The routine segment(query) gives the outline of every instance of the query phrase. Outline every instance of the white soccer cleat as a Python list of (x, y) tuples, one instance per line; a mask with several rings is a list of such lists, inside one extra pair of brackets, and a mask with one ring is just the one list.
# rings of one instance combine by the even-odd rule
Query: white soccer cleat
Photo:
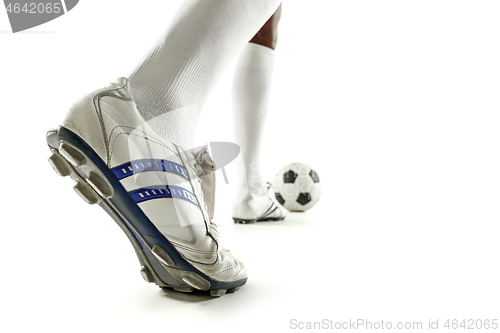
[(128, 88), (127, 79), (121, 78), (106, 87), (95, 91), (83, 98), (72, 107), (60, 128), (47, 132), (47, 141), (52, 154), (48, 161), (60, 176), (70, 176), (76, 183), (74, 190), (89, 204), (97, 203), (117, 222), (134, 246), (141, 265), (141, 274), (147, 282), (153, 282), (162, 287), (170, 287), (182, 292), (197, 290), (209, 291), (213, 297), (238, 290), (247, 280), (247, 273), (243, 264), (234, 258), (229, 251), (220, 247), (217, 226), (212, 222), (214, 203), (214, 164), (206, 149), (200, 149), (194, 153), (186, 151), (178, 145), (156, 134), (145, 122), (137, 110)]
[(239, 203), (234, 206), (232, 213), (233, 220), (237, 223), (251, 223), (265, 221), (277, 221), (282, 220), (287, 216), (288, 211), (276, 201), (274, 193), (271, 184), (268, 184), (268, 189), (265, 195), (259, 196), (254, 195), (249, 192), (245, 198)]

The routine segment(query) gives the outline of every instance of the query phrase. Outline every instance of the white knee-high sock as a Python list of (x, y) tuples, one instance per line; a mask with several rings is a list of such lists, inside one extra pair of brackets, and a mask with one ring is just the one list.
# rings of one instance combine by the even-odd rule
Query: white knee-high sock
[(233, 85), (233, 97), (234, 123), (236, 143), (241, 147), (243, 156), (246, 174), (241, 175), (247, 179), (240, 179), (241, 184), (247, 183), (248, 189), (252, 194), (259, 196), (264, 194), (267, 189), (261, 173), (260, 157), (261, 139), (267, 111), (268, 99), (274, 61), (274, 50), (264, 46), (252, 43), (249, 43), (244, 49), (237, 64)]
[(141, 114), (158, 133), (189, 149), (192, 145), (199, 113), (207, 95), (216, 81), (232, 59), (255, 34), (278, 7), (282, 0), (185, 0), (184, 4), (174, 20), (162, 44), (156, 48), (130, 78), (131, 91)]

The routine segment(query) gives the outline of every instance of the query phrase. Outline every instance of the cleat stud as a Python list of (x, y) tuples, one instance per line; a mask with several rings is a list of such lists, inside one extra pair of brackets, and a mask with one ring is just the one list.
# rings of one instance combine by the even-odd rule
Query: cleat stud
[(237, 292), (240, 288), (241, 287), (236, 287), (234, 288), (228, 289), (227, 291), (228, 295), (229, 293), (233, 293)]
[(165, 265), (169, 266), (173, 266), (176, 264), (175, 263), (164, 249), (157, 245), (155, 245), (151, 250), (153, 254), (159, 261)]
[(59, 145), (59, 151), (62, 156), (73, 165), (76, 166), (81, 166), (85, 164), (86, 164), (87, 160), (84, 154), (74, 147), (68, 143), (63, 141), (61, 141)]
[(90, 188), (90, 186), (85, 183), (79, 181), (74, 187), (75, 192), (87, 203), (90, 204), (94, 204), (98, 202), (99, 198), (95, 192)]
[(196, 289), (201, 290), (208, 290), (210, 287), (210, 282), (193, 272), (183, 271), (180, 272), (180, 277), (182, 281), (183, 282), (188, 285)]
[(91, 171), (88, 176), (87, 181), (101, 197), (108, 198), (112, 197), (114, 193), (113, 188), (108, 183), (108, 182), (95, 172)]
[(210, 295), (215, 297), (219, 297), (224, 295), (226, 294), (226, 290), (224, 289), (220, 289), (218, 290), (210, 290)]
[(257, 219), (249, 220), (237, 219), (233, 218), (234, 222), (240, 224), (249, 224), (257, 222)]
[(180, 286), (178, 287), (177, 287), (172, 288), (176, 291), (186, 293), (193, 292), (194, 290), (194, 288), (187, 286)]
[(48, 160), (49, 163), (57, 174), (63, 177), (70, 175), (70, 167), (68, 163), (58, 152), (54, 150)]
[(154, 282), (154, 279), (151, 273), (147, 267), (143, 266), (142, 266), (140, 271), (141, 275), (146, 282), (150, 283)]

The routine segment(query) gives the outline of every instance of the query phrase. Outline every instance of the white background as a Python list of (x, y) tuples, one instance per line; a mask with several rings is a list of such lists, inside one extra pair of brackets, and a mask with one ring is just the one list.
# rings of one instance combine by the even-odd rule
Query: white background
[[(49, 155), (44, 132), (58, 125), (73, 100), (117, 77), (129, 75), (161, 37), (180, 1), (85, 0), (63, 17), (22, 33), (11, 34), (6, 13), (0, 9), (0, 84), (2, 125), (2, 269), (0, 289), (3, 315), (0, 324), (3, 332), (167, 332), (207, 329), (231, 332), (290, 331), (290, 319), (304, 321), (367, 319), (376, 322), (421, 321), (455, 319), (500, 319), (499, 256), (500, 144), (500, 2), (494, 1), (289, 1), (284, 4), (277, 52), (272, 100), (265, 138), (266, 175), (270, 181), (279, 168), (291, 162), (306, 162), (319, 171), (324, 193), (317, 206), (303, 214), (292, 214), (283, 222), (234, 226), (230, 217), (231, 191), (219, 181), (216, 221), (220, 227), (223, 243), (251, 269), (248, 284), (237, 293), (219, 298), (165, 292), (142, 281), (132, 246), (102, 209), (84, 204), (71, 189), (71, 180), (57, 177), (46, 161)], [(206, 105), (200, 141), (232, 141), (230, 102), (231, 67)]]

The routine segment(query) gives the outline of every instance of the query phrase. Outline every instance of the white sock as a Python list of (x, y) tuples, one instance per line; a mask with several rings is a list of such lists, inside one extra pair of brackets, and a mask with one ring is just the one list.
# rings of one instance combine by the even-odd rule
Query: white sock
[(236, 54), (255, 34), (278, 7), (282, 0), (185, 0), (184, 4), (174, 20), (163, 43), (156, 48), (130, 78), (131, 90), (139, 111), (156, 132), (187, 148), (192, 148), (199, 113), (207, 95), (220, 75)]
[(233, 85), (233, 101), (235, 133), (236, 143), (240, 146), (243, 156), (245, 167), (245, 173), (242, 173), (242, 177), (247, 177), (240, 180), (240, 186), (244, 186), (245, 180), (249, 191), (253, 194), (258, 196), (262, 195), (266, 192), (267, 188), (262, 176), (259, 157), (260, 159), (261, 138), (267, 112), (268, 99), (271, 82), (274, 59), (274, 50), (264, 46), (252, 43), (248, 43), (244, 49), (237, 64)]

